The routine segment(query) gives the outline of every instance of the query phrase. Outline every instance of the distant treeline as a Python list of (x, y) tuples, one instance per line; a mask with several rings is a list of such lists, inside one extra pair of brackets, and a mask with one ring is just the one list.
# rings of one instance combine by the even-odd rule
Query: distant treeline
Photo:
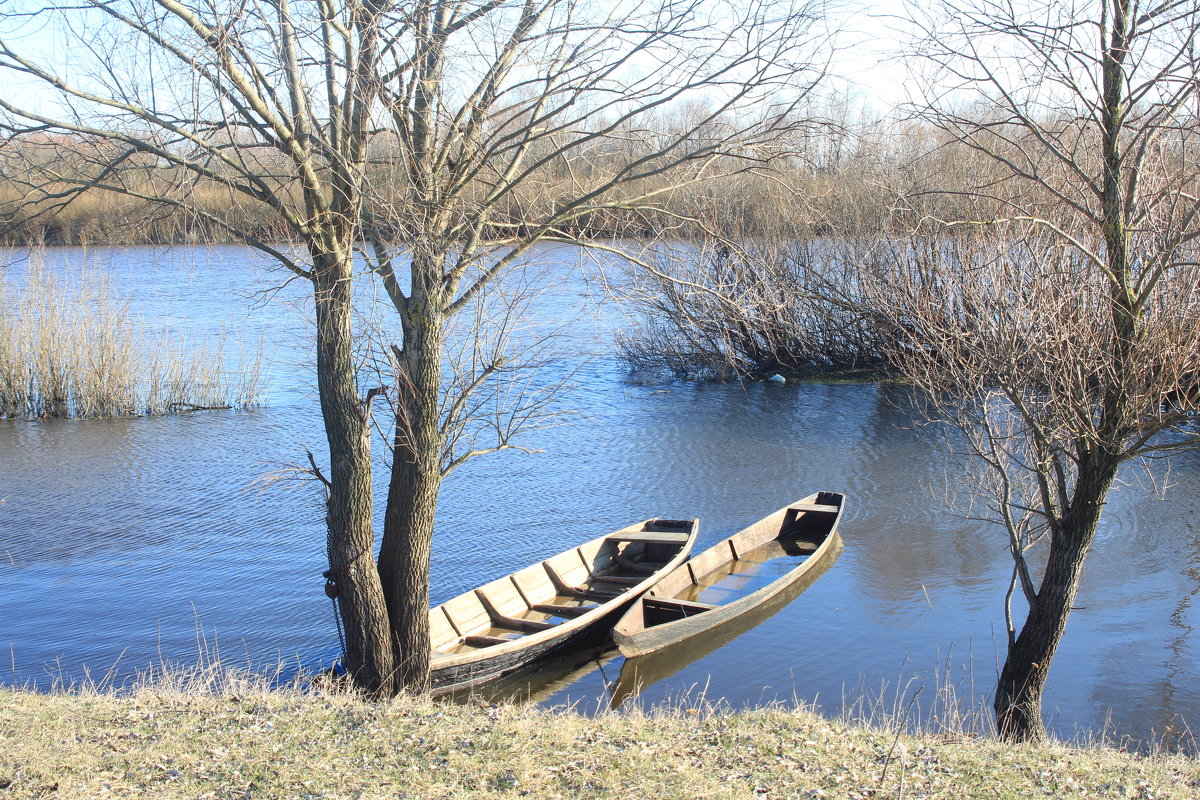
[[(731, 154), (713, 169), (718, 177), (681, 183), (677, 175), (657, 175), (662, 191), (653, 200), (583, 215), (560, 232), (578, 237), (693, 237), (717, 219), (724, 234), (788, 238), (878, 231), (907, 226), (923, 218), (977, 218), (981, 212), (970, 192), (948, 193), (946, 188), (976, 186), (993, 165), (931, 127), (852, 115), (844, 109), (821, 109), (814, 122), (769, 153)], [(0, 145), (0, 241), (9, 244), (157, 244), (235, 241), (250, 237), (270, 242), (288, 238), (277, 213), (214, 179), (199, 179), (156, 163), (137, 152), (123, 153), (111, 142), (48, 136)], [(582, 184), (595, 184), (595, 175), (629, 162), (628, 148), (650, 147), (656, 134), (644, 126), (618, 143), (546, 160), (518, 190), (505, 197), (494, 219), (494, 234), (501, 239), (545, 217), (547, 210)], [(395, 165), (403, 158), (386, 139), (375, 144), (373, 185), (380, 214), (374, 224), (386, 236), (403, 241), (406, 226), (420, 224), (416, 216), (405, 219), (404, 184)], [(265, 186), (287, 189), (277, 151), (231, 145), (231, 152), (253, 162)], [(488, 176), (483, 171), (475, 178), (480, 192), (488, 190)], [(645, 182), (625, 191), (653, 192), (659, 187)], [(81, 178), (92, 188), (77, 190)]]

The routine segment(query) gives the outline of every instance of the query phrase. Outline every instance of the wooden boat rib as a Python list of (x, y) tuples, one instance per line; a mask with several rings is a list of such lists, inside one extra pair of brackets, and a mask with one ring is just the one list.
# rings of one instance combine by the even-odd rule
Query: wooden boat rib
[(607, 637), (611, 624), (647, 589), (686, 560), (698, 534), (698, 520), (655, 519), (644, 521), (567, 550), (431, 608), (430, 613), (432, 692), (445, 694), (489, 682), (569, 648), (593, 645)]
[[(834, 492), (818, 492), (783, 508), (713, 546), (670, 571), (633, 605), (613, 628), (613, 641), (627, 658), (646, 655), (720, 627), (753, 611), (836, 556), (838, 549), (837, 527), (844, 507), (844, 496)], [(756, 577), (756, 567), (786, 556), (806, 556), (788, 560), (796, 564), (778, 577), (739, 596), (737, 583)], [(723, 601), (721, 594), (731, 595)]]

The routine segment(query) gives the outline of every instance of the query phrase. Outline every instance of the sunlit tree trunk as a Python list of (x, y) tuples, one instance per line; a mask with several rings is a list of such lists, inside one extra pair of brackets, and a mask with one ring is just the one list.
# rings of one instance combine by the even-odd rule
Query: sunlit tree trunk
[(1010, 644), (997, 686), (994, 703), (998, 731), (1002, 738), (1015, 741), (1039, 741), (1047, 738), (1042, 713), (1042, 696), (1052, 662), (1062, 638), (1078, 591), (1085, 557), (1097, 532), (1105, 497), (1115, 478), (1117, 461), (1107, 454), (1088, 454), (1080, 466), (1080, 480), (1072, 499), (1069, 513), (1052, 533), (1047, 561), (1042, 581), (1018, 635)]
[(442, 415), (440, 393), (445, 327), (438, 277), (446, 257), (421, 246), (411, 262), (413, 288), (403, 320), (404, 343), (397, 356), (396, 414), (391, 473), (379, 563), (392, 631), (399, 686), (410, 691), (425, 691), (430, 681), (429, 600), (430, 557), (441, 481), (441, 460), (444, 444), (441, 431)]
[(317, 324), (316, 329), (317, 380), (320, 404), (328, 441), (330, 457), (327, 485), (327, 524), (331, 582), (336, 586), (345, 633), (346, 665), (356, 684), (373, 693), (391, 693), (395, 674), (393, 653), (389, 643), (387, 610), (374, 558), (372, 515), (372, 470), (367, 410), (358, 393), (352, 348), (351, 265), (347, 260), (319, 254), (314, 257), (314, 294)]

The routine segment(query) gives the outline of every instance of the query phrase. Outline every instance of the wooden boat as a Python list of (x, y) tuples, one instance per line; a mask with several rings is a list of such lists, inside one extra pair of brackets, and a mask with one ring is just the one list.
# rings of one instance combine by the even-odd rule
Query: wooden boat
[[(831, 567), (843, 549), (841, 537), (833, 534), (833, 551), (825, 558), (813, 562), (798, 579), (788, 584), (778, 593), (755, 605), (747, 612), (725, 623), (711, 627), (701, 636), (693, 636), (668, 647), (624, 660), (617, 679), (610, 687), (610, 707), (616, 709), (639, 694), (644, 688), (672, 676), (768, 620), (797, 598)], [(770, 637), (760, 638), (759, 642), (770, 641)]]
[(494, 680), (536, 661), (557, 655), (569, 648), (593, 646), (606, 640), (613, 621), (662, 576), (682, 564), (690, 553), (698, 532), (698, 520), (649, 519), (573, 548), (454, 598), (430, 610), (432, 692), (443, 695)]
[(745, 615), (782, 592), (836, 554), (838, 538), (836, 530), (845, 502), (842, 494), (821, 491), (781, 509), (715, 545), (670, 571), (629, 609), (612, 630), (614, 642), (626, 657), (642, 656), (696, 636), (706, 634)]

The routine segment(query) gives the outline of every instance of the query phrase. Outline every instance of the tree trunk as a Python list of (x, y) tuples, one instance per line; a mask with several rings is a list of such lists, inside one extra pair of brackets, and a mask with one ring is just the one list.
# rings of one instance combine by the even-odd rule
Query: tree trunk
[(320, 403), (330, 451), (327, 510), (328, 544), (331, 580), (336, 585), (346, 640), (345, 664), (357, 686), (375, 694), (392, 693), (395, 669), (388, 628), (386, 605), (373, 553), (372, 498), (372, 470), (368, 424), (364, 406), (358, 394), (352, 348), (350, 263), (328, 263), (328, 257), (318, 257), (314, 280), (317, 327), (317, 374)]
[(1108, 455), (1091, 454), (1080, 463), (1078, 482), (1072, 497), (1070, 509), (1051, 536), (1050, 550), (1041, 584), (1018, 636), (1010, 644), (997, 687), (993, 704), (999, 736), (1006, 741), (1042, 741), (1048, 736), (1042, 718), (1042, 695), (1052, 660), (1063, 635), (1079, 586), (1084, 559), (1096, 533), (1106, 495), (1115, 477), (1118, 460)]
[(430, 675), (429, 604), (430, 557), (441, 478), (441, 449), (439, 390), (442, 349), (442, 322), (436, 310), (406, 328), (404, 350), (407, 385), (401, 382), (391, 476), (379, 564), (392, 630), (399, 688), (416, 692), (428, 691)]

